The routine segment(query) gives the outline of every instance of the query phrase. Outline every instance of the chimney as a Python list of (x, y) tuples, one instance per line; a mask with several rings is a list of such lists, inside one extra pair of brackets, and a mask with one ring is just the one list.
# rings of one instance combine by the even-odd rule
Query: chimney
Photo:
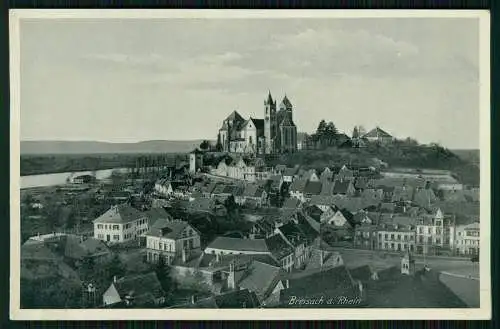
[(221, 260), (221, 255), (222, 254), (218, 253), (216, 255), (216, 262), (220, 262)]
[(229, 266), (229, 271), (228, 282), (227, 282), (229, 290), (230, 289), (236, 289), (235, 275), (234, 262), (231, 262)]
[(287, 290), (290, 286), (289, 279), (286, 279), (285, 282), (285, 287)]
[(191, 304), (195, 304), (196, 302), (196, 297), (197, 296), (193, 295), (191, 297)]
[(186, 248), (183, 248), (182, 251), (182, 262), (185, 263), (186, 263), (187, 259), (187, 252)]
[(116, 283), (117, 282), (117, 278), (116, 274), (113, 278), (113, 282)]

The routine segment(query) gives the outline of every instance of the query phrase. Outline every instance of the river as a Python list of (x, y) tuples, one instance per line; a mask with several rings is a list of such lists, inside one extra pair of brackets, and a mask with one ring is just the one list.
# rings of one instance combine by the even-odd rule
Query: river
[(43, 174), (35, 175), (21, 176), (20, 181), (20, 185), (21, 189), (40, 187), (46, 187), (65, 184), (67, 183), (67, 179), (73, 176), (83, 175), (88, 174), (95, 174), (97, 179), (105, 179), (110, 177), (113, 171), (125, 172), (129, 169), (125, 168), (116, 168), (112, 169), (109, 169), (93, 171), (89, 171), (69, 172), (59, 173)]

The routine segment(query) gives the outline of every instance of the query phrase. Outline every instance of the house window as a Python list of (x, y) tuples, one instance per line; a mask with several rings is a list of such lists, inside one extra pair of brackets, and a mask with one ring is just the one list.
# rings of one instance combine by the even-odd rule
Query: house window
[(119, 235), (113, 235), (113, 240), (118, 241), (119, 239)]
[(102, 234), (98, 234), (98, 239), (103, 239), (104, 237), (104, 235)]
[(395, 248), (395, 244), (393, 243), (391, 243), (391, 249), (394, 250)]
[(440, 235), (441, 233), (441, 228), (436, 228), (436, 234)]
[(103, 225), (102, 224), (98, 224), (97, 227), (98, 229), (102, 229), (103, 227)]
[(159, 242), (159, 247), (160, 251), (162, 248), (162, 244), (163, 243)]
[(400, 240), (401, 240), (401, 236), (402, 235), (398, 234), (397, 239)]
[(395, 235), (393, 234), (391, 234), (391, 240), (394, 240)]
[(183, 247), (185, 247), (186, 249), (188, 241), (186, 240), (184, 240), (183, 243)]
[(385, 238), (387, 241), (388, 237), (388, 234), (385, 234)]
[(113, 225), (113, 230), (119, 230), (119, 225)]

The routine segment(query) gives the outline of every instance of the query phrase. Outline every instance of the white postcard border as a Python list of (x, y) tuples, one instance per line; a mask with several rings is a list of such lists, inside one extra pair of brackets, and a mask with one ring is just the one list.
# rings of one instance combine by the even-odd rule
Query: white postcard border
[[(11, 247), (10, 276), (10, 316), (12, 320), (207, 320), (329, 320), (404, 319), (468, 320), (491, 319), (490, 223), (491, 219), (490, 180), (490, 19), (489, 12), (485, 10), (277, 10), (158, 10), (142, 9), (132, 10), (102, 9), (59, 9), (53, 10), (31, 9), (10, 9), (10, 97), (11, 102), (10, 133), (10, 171), (11, 175), (10, 188), (10, 235)], [(319, 18), (384, 18), (382, 17), (403, 18), (478, 18), (480, 25), (480, 142), (480, 219), (481, 238), (480, 269), (480, 308), (467, 309), (405, 309), (401, 308), (387, 309), (364, 308), (358, 309), (250, 309), (227, 310), (215, 309), (77, 309), (56, 310), (48, 309), (20, 309), (20, 117), (20, 19), (131, 19), (204, 18), (208, 19)]]

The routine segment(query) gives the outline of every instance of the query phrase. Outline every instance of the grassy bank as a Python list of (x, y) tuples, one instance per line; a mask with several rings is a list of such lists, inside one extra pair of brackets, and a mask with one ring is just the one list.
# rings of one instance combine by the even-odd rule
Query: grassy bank
[(20, 161), (20, 170), (21, 176), (53, 173), (86, 171), (93, 171), (116, 168), (126, 168), (149, 167), (163, 165), (173, 165), (176, 161), (184, 161), (187, 159), (185, 154), (175, 153), (167, 154), (78, 154), (30, 155), (22, 155)]

